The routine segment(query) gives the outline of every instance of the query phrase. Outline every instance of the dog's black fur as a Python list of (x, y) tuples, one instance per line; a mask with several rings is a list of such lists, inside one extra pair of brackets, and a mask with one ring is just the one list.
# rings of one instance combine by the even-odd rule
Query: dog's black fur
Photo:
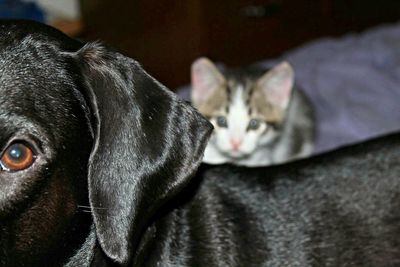
[(193, 178), (211, 130), (210, 125), (189, 106), (181, 102), (141, 69), (136, 62), (99, 44), (83, 44), (67, 37), (50, 27), (26, 21), (1, 21), (0, 26), (0, 144), (2, 152), (13, 142), (23, 142), (32, 147), (36, 154), (35, 164), (24, 170), (13, 172), (0, 171), (0, 266), (283, 266), (400, 266), (400, 221), (398, 209), (400, 200), (400, 135), (394, 135), (310, 159), (273, 167), (248, 169), (230, 166), (202, 166)]
[(97, 246), (108, 260), (125, 264), (131, 260), (133, 252), (137, 251), (144, 231), (160, 206), (184, 187), (200, 164), (203, 151), (212, 127), (190, 106), (178, 100), (174, 95), (143, 71), (135, 61), (98, 44), (83, 44), (69, 38), (52, 28), (36, 23), (24, 21), (1, 21), (0, 27), (0, 142), (2, 153), (13, 142), (24, 142), (36, 151), (36, 159), (33, 165), (27, 169), (15, 172), (0, 171), (0, 266), (49, 266), (65, 264), (72, 266), (84, 266), (82, 251), (73, 256), (84, 243), (92, 250), (94, 245), (85, 240), (91, 231), (91, 224), (96, 233)]

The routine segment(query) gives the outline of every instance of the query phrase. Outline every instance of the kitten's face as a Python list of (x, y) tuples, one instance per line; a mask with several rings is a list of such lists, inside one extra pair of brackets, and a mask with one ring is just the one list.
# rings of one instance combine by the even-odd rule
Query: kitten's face
[(268, 124), (262, 114), (258, 114), (256, 110), (249, 107), (246, 103), (249, 100), (248, 89), (245, 84), (240, 84), (233, 82), (229, 85), (231, 96), (230, 101), (225, 101), (225, 104), (218, 110), (213, 111), (209, 116), (209, 119), (214, 126), (214, 137), (210, 140), (218, 149), (221, 152), (232, 158), (240, 158), (249, 156), (254, 151), (258, 145), (261, 145), (273, 139), (276, 134), (272, 122)]
[(277, 128), (282, 121), (291, 95), (291, 90), (293, 83), (293, 71), (287, 63), (283, 63), (257, 78), (238, 75), (230, 75), (225, 78), (209, 60), (203, 58), (196, 61), (192, 66), (192, 101), (202, 114), (209, 118), (215, 129), (208, 146), (212, 146), (225, 156), (235, 159), (249, 157), (258, 147), (266, 145), (274, 139), (278, 134)]

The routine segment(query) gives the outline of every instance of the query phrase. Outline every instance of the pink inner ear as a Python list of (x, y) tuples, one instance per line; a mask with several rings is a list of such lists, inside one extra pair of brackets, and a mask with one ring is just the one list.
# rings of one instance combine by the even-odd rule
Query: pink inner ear
[(193, 99), (198, 101), (207, 98), (208, 91), (207, 88), (207, 84), (205, 80), (204, 73), (204, 72), (200, 67), (196, 66), (192, 69), (191, 77), (192, 95)]
[(283, 109), (286, 109), (289, 103), (292, 94), (292, 90), (294, 81), (294, 76), (293, 71), (291, 67), (288, 63), (284, 62), (275, 67), (270, 71), (264, 75), (261, 79), (260, 85), (262, 88), (268, 101), (272, 104), (277, 106)]
[(276, 88), (275, 96), (276, 100), (275, 100), (280, 107), (286, 108), (290, 99), (293, 84), (291, 80), (290, 79), (286, 79), (280, 82), (282, 83), (279, 86), (279, 88)]
[(192, 101), (197, 103), (205, 100), (212, 95), (213, 92), (218, 88), (220, 81), (218, 70), (211, 63), (204, 59), (198, 59), (192, 66), (191, 75), (192, 97)]
[(197, 91), (201, 91), (204, 90), (205, 87), (204, 74), (201, 68), (200, 67), (196, 67), (194, 68), (193, 68), (191, 76), (191, 81), (193, 89), (193, 90)]

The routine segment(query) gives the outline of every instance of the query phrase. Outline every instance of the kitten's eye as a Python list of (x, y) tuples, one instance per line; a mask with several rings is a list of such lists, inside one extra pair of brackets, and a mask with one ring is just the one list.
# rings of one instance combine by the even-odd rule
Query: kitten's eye
[(6, 171), (11, 171), (11, 172), (23, 170), (31, 166), (35, 160), (35, 156), (31, 148), (26, 145), (22, 143), (17, 142), (10, 145), (5, 151), (1, 157), (0, 162), (2, 169)]
[(224, 128), (228, 127), (228, 123), (227, 122), (226, 117), (222, 116), (218, 116), (216, 119), (217, 125), (220, 127), (224, 127)]
[(257, 130), (260, 126), (260, 121), (257, 119), (252, 119), (249, 121), (248, 128), (250, 130)]

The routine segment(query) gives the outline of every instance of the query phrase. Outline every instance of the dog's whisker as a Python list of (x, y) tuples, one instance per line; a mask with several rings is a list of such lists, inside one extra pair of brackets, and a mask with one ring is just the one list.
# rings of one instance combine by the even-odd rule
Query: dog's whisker
[(89, 213), (93, 213), (92, 212), (91, 210), (79, 210), (79, 212)]
[(91, 208), (91, 206), (81, 205), (77, 205), (77, 207), (82, 208)]
[[(89, 213), (93, 213), (93, 211), (89, 209), (81, 209), (79, 210), (78, 211), (78, 212)], [(108, 214), (109, 217), (119, 217), (119, 215), (117, 214)]]
[(107, 208), (99, 207), (94, 207), (83, 205), (77, 205), (78, 208), (85, 208), (90, 209), (103, 210), (107, 210)]

